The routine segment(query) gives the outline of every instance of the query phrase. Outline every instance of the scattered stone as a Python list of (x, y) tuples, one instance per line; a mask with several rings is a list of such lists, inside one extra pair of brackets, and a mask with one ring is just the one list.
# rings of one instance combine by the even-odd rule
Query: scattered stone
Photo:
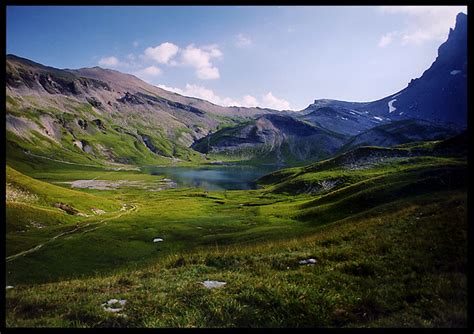
[(105, 303), (102, 304), (104, 311), (109, 312), (115, 313), (119, 312), (123, 310), (123, 306), (126, 304), (126, 300), (124, 299), (119, 299), (121, 300), (115, 299), (111, 299)]
[(95, 208), (91, 208), (91, 210), (94, 214), (99, 215), (100, 215), (107, 213), (103, 210)]
[(54, 207), (58, 208), (62, 210), (71, 215), (76, 215), (80, 212), (69, 205), (60, 202), (58, 203), (54, 203)]
[(315, 260), (317, 259), (309, 258), (311, 259), (303, 260), (299, 261), (299, 265), (300, 264), (304, 265), (303, 264), (313, 265), (318, 262)]
[(33, 203), (38, 201), (38, 196), (29, 192), (25, 190), (23, 190), (17, 187), (11, 183), (7, 183), (6, 190), (6, 201), (17, 202)]
[(205, 286), (205, 287), (209, 289), (222, 287), (227, 284), (226, 282), (214, 281), (207, 280), (200, 283)]
[(154, 243), (159, 242), (165, 241), (161, 238), (154, 238), (153, 241)]
[(10, 285), (7, 285), (6, 288), (6, 290), (13, 289), (14, 287)]
[(41, 229), (45, 227), (43, 224), (36, 222), (31, 220), (30, 223), (31, 226), (36, 228)]
[(86, 214), (80, 212), (76, 214), (78, 215), (76, 216), (86, 217), (90, 217), (88, 216), (90, 215)]

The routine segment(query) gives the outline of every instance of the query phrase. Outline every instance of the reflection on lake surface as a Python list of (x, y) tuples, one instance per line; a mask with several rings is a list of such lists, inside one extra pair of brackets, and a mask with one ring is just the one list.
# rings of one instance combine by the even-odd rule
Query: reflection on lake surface
[(147, 167), (142, 169), (153, 175), (159, 175), (171, 179), (177, 183), (178, 187), (191, 187), (202, 188), (208, 190), (243, 190), (256, 189), (257, 185), (255, 181), (262, 176), (282, 168), (282, 166), (273, 165), (251, 166), (220, 165), (218, 166), (192, 167)]

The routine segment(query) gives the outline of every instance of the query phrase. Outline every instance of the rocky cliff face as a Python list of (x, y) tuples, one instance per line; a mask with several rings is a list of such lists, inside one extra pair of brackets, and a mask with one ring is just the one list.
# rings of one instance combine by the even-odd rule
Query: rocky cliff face
[[(318, 100), (301, 112), (305, 115), (312, 114), (311, 120), (326, 125), (325, 114), (317, 112), (325, 110), (321, 108), (334, 108), (347, 117), (355, 111), (381, 123), (409, 119), (419, 119), (437, 123), (439, 125), (448, 126), (461, 130), (467, 127), (467, 15), (460, 12), (457, 16), (455, 28), (450, 30), (447, 41), (438, 48), (438, 56), (429, 69), (426, 70), (420, 78), (411, 80), (406, 88), (385, 98), (371, 102), (359, 103), (331, 100)], [(340, 128), (351, 128), (349, 124), (341, 119), (338, 123)], [(365, 128), (357, 126), (357, 131), (366, 130), (371, 126)]]

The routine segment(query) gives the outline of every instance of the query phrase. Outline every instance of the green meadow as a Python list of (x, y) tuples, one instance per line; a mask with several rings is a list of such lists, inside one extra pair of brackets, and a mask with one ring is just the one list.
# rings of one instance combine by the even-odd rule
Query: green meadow
[[(305, 166), (283, 169), (259, 179), (260, 188), (255, 190), (207, 191), (199, 188), (155, 189), (164, 177), (144, 173), (128, 166), (94, 166), (64, 163), (25, 155), (12, 149), (7, 167), (6, 284), (14, 287), (6, 290), (6, 327), (401, 327), (463, 327), (467, 325), (467, 202), (467, 161), (464, 157), (428, 153), (414, 156), (395, 155), (368, 162), (359, 157), (349, 165), (339, 157)], [(103, 190), (72, 188), (70, 182), (78, 180), (121, 181), (120, 186)], [(107, 312), (102, 304), (113, 298), (127, 300), (120, 312)], [(227, 282), (223, 287), (208, 290), (202, 283), (205, 279)], [(300, 264), (306, 259), (314, 259), (316, 263)]]

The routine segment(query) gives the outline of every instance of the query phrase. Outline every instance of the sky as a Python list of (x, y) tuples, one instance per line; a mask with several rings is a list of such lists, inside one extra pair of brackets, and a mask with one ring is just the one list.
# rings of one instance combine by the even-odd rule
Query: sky
[(18, 6), (8, 6), (6, 21), (7, 53), (27, 58), (48, 66), (71, 69), (98, 66), (132, 74), (156, 86), (189, 96), (199, 97), (220, 105), (256, 106), (290, 110), (303, 110), (316, 99), (328, 98), (349, 101), (373, 101), (395, 93), (405, 87), (411, 79), (421, 76), (436, 58), (438, 46), (446, 40), (450, 27), (454, 29), (456, 13), (468, 11), (465, 6), (212, 6)]

